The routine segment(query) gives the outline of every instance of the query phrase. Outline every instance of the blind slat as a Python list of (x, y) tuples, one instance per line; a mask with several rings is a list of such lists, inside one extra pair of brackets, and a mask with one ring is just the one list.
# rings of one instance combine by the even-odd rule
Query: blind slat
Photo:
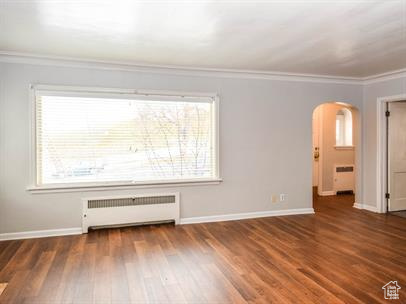
[(213, 145), (214, 128), (213, 117), (214, 105), (208, 102), (143, 100), (115, 99), (98, 97), (94, 98), (75, 96), (67, 96), (55, 96), (37, 95), (36, 106), (37, 184), (60, 183), (122, 181), (132, 180), (141, 181), (172, 179), (186, 179), (214, 177), (215, 149)]

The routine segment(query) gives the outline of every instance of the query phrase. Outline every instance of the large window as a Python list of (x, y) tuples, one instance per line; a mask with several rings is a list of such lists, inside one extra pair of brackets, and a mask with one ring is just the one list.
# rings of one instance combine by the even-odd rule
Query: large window
[(168, 96), (153, 94), (140, 94), (57, 90), (36, 90), (35, 99), (36, 185), (91, 185), (171, 182), (218, 179), (217, 164), (217, 110), (215, 97), (181, 96)]

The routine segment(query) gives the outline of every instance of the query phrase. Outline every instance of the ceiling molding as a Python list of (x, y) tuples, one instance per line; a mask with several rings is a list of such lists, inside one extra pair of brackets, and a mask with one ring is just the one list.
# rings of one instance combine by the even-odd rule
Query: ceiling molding
[(261, 71), (257, 70), (214, 69), (208, 68), (159, 65), (137, 64), (129, 62), (105, 61), (86, 59), (79, 59), (70, 57), (48, 56), (24, 53), (8, 52), (0, 51), (0, 62), (41, 65), (70, 67), (81, 68), (99, 69), (104, 70), (133, 71), (149, 73), (167, 74), (174, 75), (202, 77), (236, 78), (245, 79), (259, 79), (289, 81), (309, 82), (324, 83), (347, 84), (360, 85), (362, 79), (355, 77), (349, 77), (309, 74)]
[(217, 69), (212, 68), (190, 67), (162, 65), (137, 64), (129, 62), (106, 61), (55, 56), (47, 56), (34, 54), (0, 51), (0, 62), (26, 64), (67, 67), (93, 69), (106, 70), (126, 71), (175, 75), (183, 76), (208, 77), (250, 79), (257, 79), (322, 83), (347, 84), (359, 85), (368, 84), (406, 77), (406, 68), (394, 71), (363, 77), (347, 77), (341, 76), (292, 73), (251, 70)]
[(363, 78), (363, 84), (367, 85), (370, 84), (396, 79), (398, 79), (404, 77), (406, 78), (406, 68), (402, 69), (401, 69), (388, 72), (380, 74), (377, 74), (369, 76)]

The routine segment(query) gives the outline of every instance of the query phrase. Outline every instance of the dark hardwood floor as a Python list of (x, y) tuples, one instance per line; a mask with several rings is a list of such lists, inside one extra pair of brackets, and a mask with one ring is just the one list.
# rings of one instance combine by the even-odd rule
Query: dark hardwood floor
[(392, 280), (397, 280), (401, 287), (399, 299), (391, 303), (406, 303), (406, 219), (390, 215), (381, 215), (352, 208), (352, 196), (316, 198), (315, 205), (316, 214), (276, 217), (238, 221), (177, 226), (167, 225), (102, 230), (94, 231), (86, 235), (21, 240), (0, 242), (0, 282), (9, 283), (0, 297), (0, 303), (247, 303), (385, 303), (382, 286)]

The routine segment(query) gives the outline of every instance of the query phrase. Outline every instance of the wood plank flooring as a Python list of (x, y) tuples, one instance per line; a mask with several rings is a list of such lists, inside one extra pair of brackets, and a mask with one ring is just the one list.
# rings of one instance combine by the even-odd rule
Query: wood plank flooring
[(9, 284), (0, 297), (0, 303), (204, 303), (385, 303), (382, 286), (392, 280), (397, 280), (401, 287), (399, 299), (392, 303), (406, 303), (406, 219), (390, 215), (382, 215), (351, 208), (353, 196), (342, 196), (315, 199), (316, 214), (276, 217), (238, 221), (177, 226), (167, 225), (122, 228), (94, 231), (86, 235), (44, 238), (0, 242), (0, 281)]

